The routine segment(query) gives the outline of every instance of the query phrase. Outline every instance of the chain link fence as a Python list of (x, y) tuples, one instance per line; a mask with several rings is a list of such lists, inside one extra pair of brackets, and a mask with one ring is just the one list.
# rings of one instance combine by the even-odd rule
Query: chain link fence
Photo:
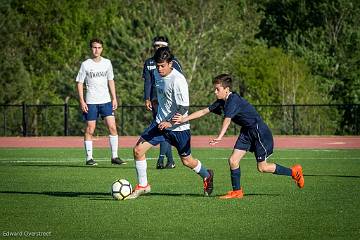
[[(360, 135), (360, 104), (346, 104), (314, 105), (255, 105), (257, 110), (275, 135)], [(22, 105), (0, 105), (0, 136), (80, 136), (84, 134), (84, 129), (85, 125), (78, 105), (61, 104), (41, 105), (20, 104)], [(135, 136), (140, 135), (143, 131), (150, 123), (152, 119), (152, 114), (141, 105), (122, 105), (116, 110), (115, 115), (117, 121), (118, 129), (120, 135)], [(209, 114), (202, 118), (191, 121), (192, 135), (216, 135), (221, 128), (222, 117), (214, 114)], [(95, 135), (107, 135), (108, 131), (104, 123), (100, 119), (96, 128)], [(240, 127), (232, 124), (226, 135), (236, 135), (240, 132)], [(196, 111), (207, 106), (195, 105), (197, 106), (190, 106), (190, 112)]]

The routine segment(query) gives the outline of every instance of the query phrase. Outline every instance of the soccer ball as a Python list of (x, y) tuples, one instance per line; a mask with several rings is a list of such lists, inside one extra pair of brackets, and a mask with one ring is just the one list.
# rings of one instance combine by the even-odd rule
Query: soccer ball
[(112, 185), (111, 189), (111, 193), (114, 199), (117, 200), (125, 200), (132, 192), (132, 186), (129, 181), (128, 181), (124, 179), (118, 179), (120, 180), (116, 180)]

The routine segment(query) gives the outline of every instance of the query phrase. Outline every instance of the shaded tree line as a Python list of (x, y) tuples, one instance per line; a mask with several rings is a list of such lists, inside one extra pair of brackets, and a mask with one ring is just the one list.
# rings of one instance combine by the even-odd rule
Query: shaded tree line
[[(303, 0), (240, 0), (218, 1), (213, 0), (141, 1), (82, 0), (74, 1), (32, 0), (2, 0), (0, 4), (0, 37), (2, 45), (0, 51), (4, 60), (0, 66), (1, 79), (0, 104), (19, 104), (23, 102), (34, 104), (55, 104), (67, 102), (77, 105), (77, 98), (75, 88), (75, 78), (81, 62), (90, 56), (88, 41), (95, 36), (105, 39), (104, 56), (111, 59), (113, 63), (118, 96), (121, 104), (143, 104), (143, 83), (141, 77), (143, 61), (152, 54), (151, 41), (155, 35), (163, 34), (169, 37), (171, 47), (183, 66), (190, 88), (191, 104), (208, 104), (214, 99), (211, 81), (215, 75), (225, 72), (233, 74), (235, 80), (234, 88), (254, 104), (298, 104), (359, 103), (360, 87), (360, 31), (358, 25), (360, 18), (359, 0), (321, 0), (317, 1)], [(344, 112), (332, 113), (345, 127), (354, 117), (354, 113)], [(270, 121), (277, 112), (269, 112), (263, 117)], [(282, 118), (286, 119), (290, 113), (284, 112)]]

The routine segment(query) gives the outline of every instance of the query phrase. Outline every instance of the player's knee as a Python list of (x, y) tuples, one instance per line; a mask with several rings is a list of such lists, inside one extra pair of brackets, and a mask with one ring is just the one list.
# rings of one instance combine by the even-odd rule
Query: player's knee
[(111, 135), (117, 135), (117, 130), (116, 125), (112, 126), (109, 126), (109, 131)]
[(265, 172), (264, 171), (264, 167), (258, 165), (257, 168), (257, 170), (261, 173)]
[(87, 126), (85, 130), (85, 133), (92, 136), (94, 134), (95, 128), (96, 127), (91, 126)]
[(236, 159), (231, 158), (227, 161), (229, 162), (229, 167), (230, 165), (231, 169), (233, 169), (237, 168), (239, 163)]
[(185, 166), (189, 166), (190, 164), (190, 162), (188, 158), (181, 158), (182, 164)]
[(133, 149), (133, 155), (135, 159), (139, 159), (141, 152), (140, 154), (141, 151), (138, 146), (135, 146)]
[(264, 173), (269, 172), (269, 166), (266, 164), (259, 164), (258, 163), (257, 168), (260, 173)]
[(192, 168), (196, 167), (197, 163), (199, 162), (190, 156), (192, 155), (185, 157), (181, 157), (182, 164), (187, 167)]

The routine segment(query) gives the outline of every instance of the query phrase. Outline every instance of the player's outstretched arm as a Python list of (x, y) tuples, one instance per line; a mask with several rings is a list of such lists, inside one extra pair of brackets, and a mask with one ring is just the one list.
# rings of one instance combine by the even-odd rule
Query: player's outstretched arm
[(222, 127), (218, 136), (219, 137), (217, 137), (213, 139), (209, 142), (212, 145), (214, 145), (221, 141), (223, 136), (224, 136), (231, 122), (231, 118), (224, 118), (223, 122)]
[(184, 116), (178, 113), (176, 113), (172, 120), (175, 124), (179, 124), (182, 123), (195, 119), (199, 118), (209, 113), (210, 112), (209, 108), (204, 108), (204, 109), (197, 111), (187, 116)]

